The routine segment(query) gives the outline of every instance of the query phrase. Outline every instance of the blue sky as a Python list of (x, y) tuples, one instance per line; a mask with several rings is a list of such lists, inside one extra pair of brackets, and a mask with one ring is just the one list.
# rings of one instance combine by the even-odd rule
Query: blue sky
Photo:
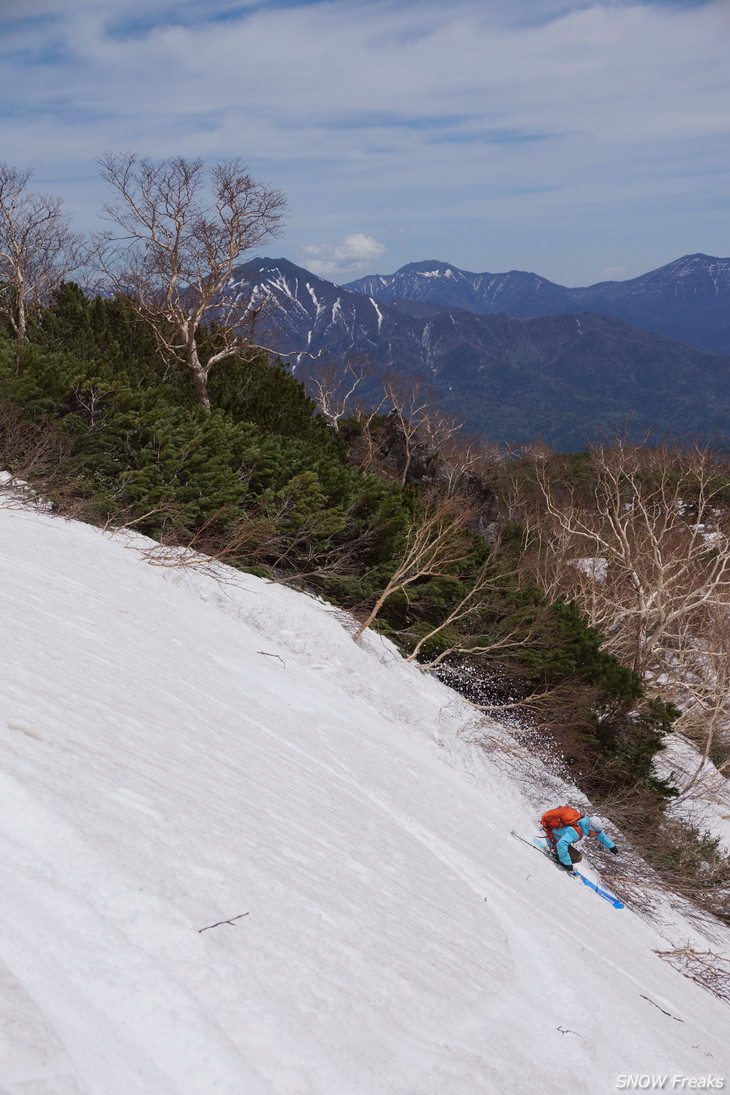
[(98, 228), (97, 212), (106, 195), (94, 162), (102, 152), (132, 150), (154, 157), (177, 154), (212, 160), (242, 156), (256, 177), (282, 189), (290, 202), (285, 235), (268, 248), (339, 282), (434, 257), (474, 271), (528, 269), (569, 286), (635, 276), (689, 252), (730, 256), (730, 0), (518, 0), (297, 0), (196, 0), (0, 0), (0, 159), (18, 166), (34, 166), (37, 189), (64, 196), (81, 230)]

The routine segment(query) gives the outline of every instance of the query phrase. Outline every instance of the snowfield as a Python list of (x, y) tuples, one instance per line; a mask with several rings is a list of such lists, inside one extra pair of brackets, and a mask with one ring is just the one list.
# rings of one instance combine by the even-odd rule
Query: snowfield
[(664, 739), (665, 748), (654, 760), (654, 771), (662, 778), (669, 779), (680, 787), (689, 786), (689, 791), (669, 803), (666, 813), (718, 839), (725, 854), (730, 855), (730, 780), (708, 759), (704, 760), (696, 745), (677, 733), (666, 735)]
[(728, 955), (730, 933), (719, 926), (703, 928), (665, 905), (651, 922), (631, 908), (616, 911), (510, 835), (511, 828), (531, 839), (540, 812), (570, 795), (546, 773), (544, 791), (517, 759), (479, 746), (472, 710), (370, 632), (356, 646), (341, 613), (303, 594), (223, 569), (220, 580), (189, 568), (150, 565), (139, 551), (150, 544), (12, 505), (0, 510), (0, 847), (0, 1094), (5, 1095), (600, 1095), (626, 1087), (626, 1078), (666, 1074), (666, 1091), (730, 1084), (729, 1006), (660, 959), (653, 951), (687, 945)]

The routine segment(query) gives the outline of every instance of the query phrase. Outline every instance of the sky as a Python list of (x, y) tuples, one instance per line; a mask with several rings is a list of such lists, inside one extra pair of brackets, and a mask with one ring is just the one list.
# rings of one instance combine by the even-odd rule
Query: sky
[(4, 1095), (560, 1095), (597, 1095), (646, 1087), (672, 1092), (729, 1090), (728, 1004), (676, 969), (694, 952), (713, 958), (716, 988), (724, 992), (730, 929), (698, 915), (660, 888), (607, 817), (618, 858), (587, 847), (580, 870), (620, 881), (627, 905), (619, 910), (555, 868), (530, 845), (543, 810), (566, 801), (592, 813), (580, 793), (541, 764), (533, 745), (475, 710), (369, 630), (354, 644), (354, 620), (318, 598), (203, 560), (187, 567), (143, 537), (91, 527), (27, 505), (0, 473), (0, 846), (0, 1089)]
[(132, 150), (154, 158), (180, 155), (214, 161), (241, 156), (255, 177), (282, 190), (289, 201), (285, 232), (266, 248), (339, 283), (370, 273), (389, 273), (411, 260), (439, 259), (473, 271), (531, 270), (562, 284), (576, 286), (637, 276), (688, 253), (730, 256), (730, 0), (451, 0), (195, 0), (0, 0), (0, 158), (11, 165), (34, 168), (36, 189), (64, 197), (80, 231), (99, 228), (98, 210), (108, 196), (95, 162), (102, 153)]

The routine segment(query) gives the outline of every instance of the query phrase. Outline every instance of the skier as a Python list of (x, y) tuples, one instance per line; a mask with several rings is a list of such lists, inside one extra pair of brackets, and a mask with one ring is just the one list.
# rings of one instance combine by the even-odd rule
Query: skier
[(573, 869), (573, 865), (582, 859), (581, 851), (571, 846), (586, 836), (597, 836), (600, 843), (614, 854), (618, 854), (618, 849), (604, 831), (603, 821), (597, 816), (585, 817), (572, 807), (559, 807), (544, 814), (541, 820), (542, 827), (560, 867), (569, 871)]

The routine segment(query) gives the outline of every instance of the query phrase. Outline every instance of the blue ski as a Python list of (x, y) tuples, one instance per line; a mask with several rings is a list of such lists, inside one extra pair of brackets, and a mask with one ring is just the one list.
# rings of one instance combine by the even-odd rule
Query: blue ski
[[(578, 878), (586, 886), (592, 890), (599, 896), (611, 904), (614, 908), (621, 909), (626, 906), (618, 898), (589, 879), (574, 867), (569, 876)], [(535, 837), (530, 845), (535, 847), (551, 860), (555, 859), (547, 848), (547, 841), (543, 838)], [(530, 843), (513, 831), (513, 835), (525, 843)]]
[(605, 900), (611, 904), (614, 908), (621, 909), (625, 907), (623, 903), (618, 898), (589, 879), (580, 872), (574, 868), (572, 873), (580, 879), (584, 885), (588, 887)]
[[(624, 904), (616, 897), (589, 879), (574, 867), (570, 874), (573, 877), (577, 877), (586, 886), (591, 889), (615, 908), (625, 908)], [(533, 844), (549, 858), (553, 858), (547, 846), (547, 841), (543, 838), (534, 838)]]

